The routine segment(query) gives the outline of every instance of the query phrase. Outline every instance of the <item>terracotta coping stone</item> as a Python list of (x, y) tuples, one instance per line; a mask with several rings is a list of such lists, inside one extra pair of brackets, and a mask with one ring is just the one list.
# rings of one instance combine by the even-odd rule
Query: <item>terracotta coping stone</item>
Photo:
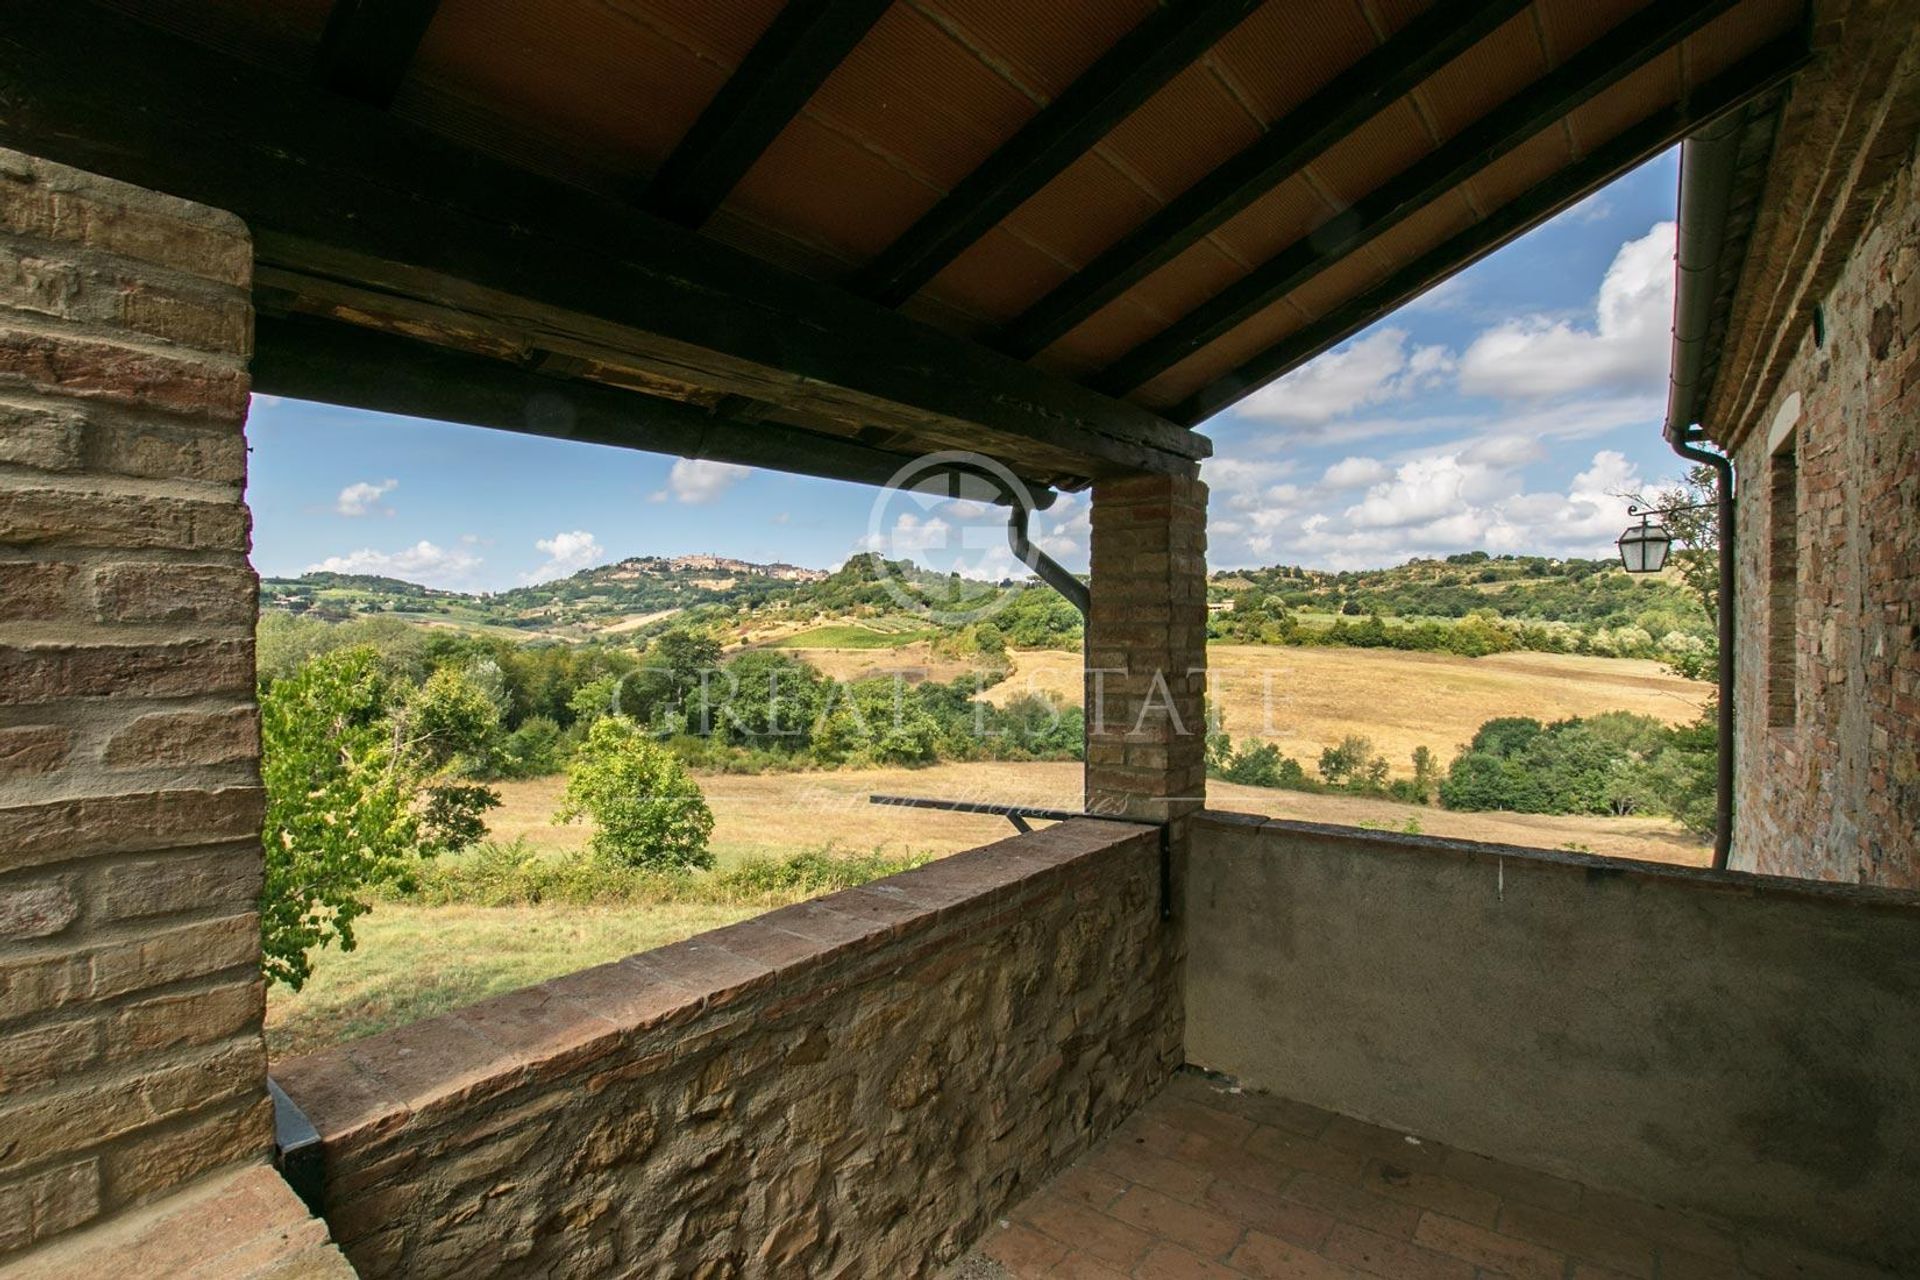
[(581, 971), (332, 1049), (275, 1064), (273, 1075), (329, 1144), (355, 1144), (412, 1119), (459, 1109), (522, 1086), (571, 1072), (652, 1033), (836, 961), (876, 950), (908, 933), (969, 908), (994, 916), (1020, 892), (1064, 888), (1058, 880), (1097, 853), (1152, 836), (1151, 826), (1100, 819), (1076, 819), (959, 854), (876, 882), (789, 906), (667, 946)]

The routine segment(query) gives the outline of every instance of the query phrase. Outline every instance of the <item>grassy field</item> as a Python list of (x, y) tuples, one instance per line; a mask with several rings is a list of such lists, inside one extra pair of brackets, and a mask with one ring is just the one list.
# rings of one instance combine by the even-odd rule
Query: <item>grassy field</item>
[[(1229, 729), (1238, 737), (1268, 736), (1311, 767), (1321, 749), (1349, 731), (1366, 733), (1402, 773), (1414, 745), (1430, 745), (1445, 762), (1484, 720), (1498, 715), (1531, 714), (1548, 719), (1624, 708), (1676, 722), (1696, 716), (1707, 687), (1672, 678), (1655, 663), (1531, 654), (1476, 659), (1388, 651), (1215, 646), (1209, 652)], [(305, 992), (272, 991), (267, 1030), (272, 1051), (282, 1057), (445, 1011), (498, 993), (660, 945), (757, 913), (763, 908), (665, 903), (623, 907), (430, 907), (382, 902), (359, 925), (362, 946), (350, 955), (322, 952)], [(1012, 831), (1004, 819), (872, 806), (870, 792), (1079, 808), (1082, 771), (1078, 763), (958, 763), (927, 768), (705, 776), (700, 780), (716, 818), (712, 845), (723, 867), (828, 845), (849, 852), (942, 856), (1004, 838)], [(1208, 789), (1212, 807), (1310, 821), (1699, 865), (1709, 861), (1709, 848), (1667, 820), (1457, 813), (1377, 799), (1250, 788), (1215, 782)], [(552, 824), (564, 782), (556, 777), (499, 785), (504, 804), (489, 815), (493, 837), (557, 856), (585, 847), (588, 828)], [(1077, 654), (1019, 653), (1014, 677), (991, 694), (1002, 699), (1031, 687), (1080, 696)], [(924, 647), (901, 650), (808, 650), (805, 657), (843, 679)]]
[(268, 999), (267, 1042), (273, 1057), (289, 1057), (434, 1015), (563, 974), (657, 947), (756, 914), (759, 908), (661, 904), (644, 910), (576, 907), (424, 907), (383, 902), (357, 924), (359, 946), (353, 953), (322, 952), (306, 987), (297, 995), (275, 986)]
[(763, 647), (807, 650), (824, 649), (849, 649), (853, 650), (896, 649), (923, 641), (937, 633), (923, 628), (908, 629), (874, 627), (851, 623), (836, 623), (818, 626), (767, 642)]
[[(1675, 724), (1696, 718), (1712, 686), (1672, 676), (1657, 662), (1527, 652), (1471, 659), (1451, 655), (1371, 649), (1214, 645), (1208, 649), (1209, 679), (1227, 730), (1236, 741), (1253, 736), (1273, 741), (1312, 770), (1321, 750), (1350, 732), (1368, 736), (1400, 776), (1410, 774), (1413, 748), (1428, 745), (1444, 763), (1491, 717), (1529, 714), (1545, 721), (1625, 709)], [(1030, 690), (1049, 691), (1079, 702), (1082, 677), (1077, 653), (1018, 652), (1011, 677), (986, 694), (997, 703)]]

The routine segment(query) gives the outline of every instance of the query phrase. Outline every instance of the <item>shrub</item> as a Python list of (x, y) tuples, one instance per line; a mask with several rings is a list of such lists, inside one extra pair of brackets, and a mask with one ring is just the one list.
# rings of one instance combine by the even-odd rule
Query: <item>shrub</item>
[(564, 743), (560, 726), (551, 717), (529, 716), (521, 725), (506, 737), (501, 748), (498, 769), (500, 776), (511, 778), (543, 777), (559, 771), (564, 762)]
[(566, 823), (590, 816), (596, 826), (590, 844), (596, 856), (615, 865), (660, 869), (711, 867), (714, 859), (707, 845), (714, 819), (699, 788), (669, 749), (651, 740), (629, 717), (606, 715), (593, 722), (569, 766), (565, 799), (555, 818)]
[(1210, 770), (1222, 780), (1245, 785), (1317, 792), (1318, 787), (1308, 776), (1299, 761), (1283, 755), (1275, 744), (1248, 739), (1237, 750), (1230, 747), (1224, 731), (1217, 735), (1218, 744), (1210, 743)]
[(863, 884), (925, 864), (927, 855), (846, 854), (828, 846), (777, 859), (755, 859), (719, 872), (666, 870), (611, 864), (585, 851), (544, 857), (521, 838), (509, 843), (483, 843), (469, 856), (428, 865), (414, 883), (388, 891), (390, 896), (424, 904), (499, 907), (549, 904), (590, 905), (644, 905), (674, 903), (771, 907)]
[(1319, 760), (1319, 770), (1329, 785), (1362, 792), (1378, 792), (1385, 789), (1390, 766), (1384, 757), (1375, 756), (1371, 740), (1359, 735), (1349, 734), (1337, 745), (1324, 749)]

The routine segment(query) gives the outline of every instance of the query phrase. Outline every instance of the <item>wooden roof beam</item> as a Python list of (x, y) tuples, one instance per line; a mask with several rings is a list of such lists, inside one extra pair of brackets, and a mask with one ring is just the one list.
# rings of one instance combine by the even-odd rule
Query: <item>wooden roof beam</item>
[(1038, 353), (1302, 169), (1347, 134), (1391, 104), (1526, 7), (1532, 0), (1441, 0), (1265, 131), (1261, 138), (1210, 172), (1026, 311), (1008, 327), (994, 345), (1022, 359)]
[(264, 314), (257, 317), (252, 385), (262, 393), (329, 402), (371, 411), (442, 420), (536, 435), (879, 485), (908, 465), (913, 457), (818, 433), (757, 421), (598, 383), (556, 377), (507, 362), (325, 319)]
[(681, 225), (696, 229), (708, 220), (753, 165), (887, 9), (891, 0), (790, 0), (655, 174), (645, 197), (650, 208)]
[(1192, 395), (1168, 415), (1190, 426), (1205, 420), (1382, 319), (1401, 306), (1611, 182), (1731, 110), (1773, 88), (1806, 63), (1810, 54), (1803, 34), (1774, 40), (1680, 102), (1633, 126), (1568, 167), (1563, 168), (1366, 291), (1270, 347)]
[(1478, 120), (1412, 166), (1114, 362), (1089, 381), (1109, 394), (1120, 395), (1134, 390), (1201, 349), (1454, 188), (1674, 46), (1729, 7), (1734, 0), (1662, 0), (1622, 22), (1539, 81)]
[(1188, 474), (1211, 445), (1142, 407), (1113, 399), (686, 231), (641, 210), (459, 147), (403, 120), (345, 99), (302, 90), (258, 68), (80, 0), (15, 0), (0, 49), (0, 144), (234, 212), (249, 224), (260, 264), (465, 312), (481, 321), (525, 331), (574, 335), (628, 358), (635, 368), (848, 425), (898, 428), (913, 438), (964, 438), (996, 456), (1045, 455), (1087, 477), (1141, 470)]
[(316, 81), (329, 90), (383, 108), (391, 104), (438, 7), (439, 0), (335, 0), (321, 39), (316, 70)]
[(856, 276), (854, 291), (891, 307), (905, 301), (1001, 221), (1055, 178), (1260, 6), (1261, 0), (1184, 0), (1158, 7)]

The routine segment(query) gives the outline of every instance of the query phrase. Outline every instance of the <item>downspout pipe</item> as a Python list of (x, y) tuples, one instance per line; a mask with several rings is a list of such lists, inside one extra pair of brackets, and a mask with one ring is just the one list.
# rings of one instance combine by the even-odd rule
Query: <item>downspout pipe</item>
[(1007, 532), (1010, 547), (1014, 555), (1031, 569), (1041, 580), (1069, 601), (1085, 621), (1089, 613), (1091, 601), (1089, 586), (1032, 543), (1029, 536), (1030, 511), (1024, 503), (1014, 502), (1009, 509)]
[(1725, 230), (1746, 113), (1733, 111), (1682, 142), (1676, 254), (1676, 294), (1668, 407), (1663, 433), (1673, 450), (1684, 459), (1713, 467), (1717, 474), (1718, 572), (1717, 608), (1718, 652), (1716, 815), (1713, 868), (1724, 871), (1729, 865), (1733, 837), (1735, 740), (1735, 636), (1736, 536), (1733, 462), (1724, 453), (1700, 447), (1707, 439), (1697, 422), (1705, 387), (1705, 367), (1714, 296), (1725, 250)]

